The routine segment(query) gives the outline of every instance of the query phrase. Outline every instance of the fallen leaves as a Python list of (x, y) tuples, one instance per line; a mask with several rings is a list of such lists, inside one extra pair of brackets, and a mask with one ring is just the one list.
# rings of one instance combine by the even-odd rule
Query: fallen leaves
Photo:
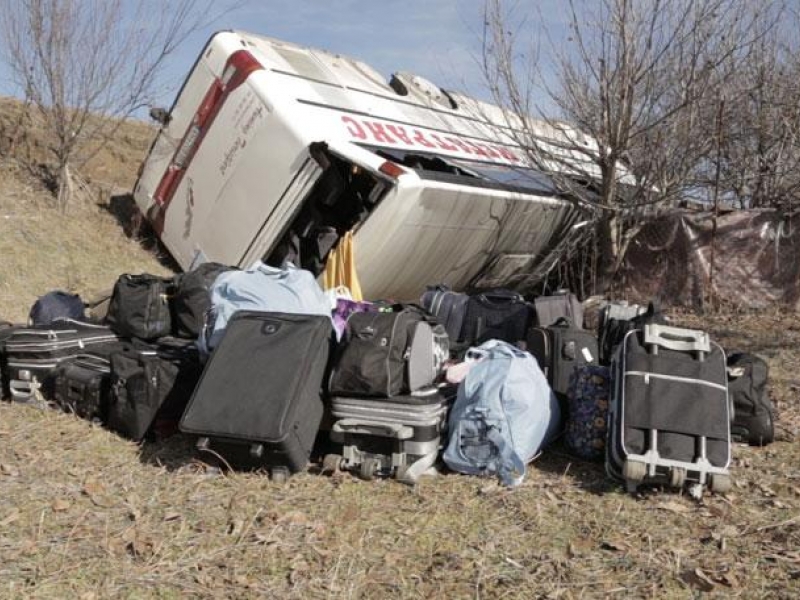
[(63, 512), (68, 510), (71, 506), (70, 502), (63, 498), (55, 499), (51, 505), (51, 509), (55, 512)]
[(699, 568), (687, 570), (681, 575), (681, 579), (686, 583), (704, 592), (708, 592), (713, 591), (715, 585), (714, 581)]
[(657, 509), (666, 511), (678, 514), (684, 514), (693, 512), (693, 508), (687, 505), (673, 500), (663, 502), (656, 506)]
[(13, 465), (6, 463), (2, 463), (0, 466), (0, 473), (7, 476), (11, 477), (15, 477), (19, 476), (19, 470)]
[(0, 523), (0, 527), (4, 527), (9, 525), (13, 523), (18, 520), (19, 520), (20, 514), (19, 510), (15, 509), (5, 517)]
[(82, 493), (87, 496), (94, 505), (103, 508), (107, 508), (114, 505), (114, 501), (107, 493), (105, 487), (94, 479), (87, 479), (84, 484), (82, 489)]

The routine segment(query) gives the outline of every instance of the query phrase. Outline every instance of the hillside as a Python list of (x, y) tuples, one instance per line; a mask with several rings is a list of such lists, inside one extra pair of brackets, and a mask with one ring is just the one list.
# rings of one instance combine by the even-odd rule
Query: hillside
[[(800, 592), (800, 449), (794, 439), (800, 427), (800, 329), (795, 315), (763, 310), (760, 314), (671, 315), (676, 323), (705, 328), (727, 348), (757, 352), (768, 360), (782, 440), (766, 448), (733, 447), (734, 490), (724, 495), (706, 495), (702, 501), (656, 488), (631, 496), (607, 478), (602, 465), (573, 459), (558, 442), (530, 465), (524, 484), (515, 490), (502, 489), (489, 480), (450, 474), (426, 479), (413, 489), (391, 481), (364, 482), (348, 474), (320, 476), (318, 464), (281, 486), (260, 473), (223, 473), (198, 459), (189, 438), (179, 436), (138, 445), (69, 414), (0, 402), (0, 598), (388, 598), (693, 598), (697, 597), (796, 598)], [(52, 208), (46, 190), (8, 158), (16, 105), (4, 99), (0, 108), (0, 236), (0, 318), (22, 321), (36, 296), (55, 287), (87, 294), (111, 286), (120, 272), (167, 272), (152, 243), (128, 238), (112, 207), (128, 191), (154, 131), (139, 122), (124, 126), (114, 142), (84, 173), (96, 187), (93, 198), (70, 207), (65, 216)], [(45, 143), (34, 129), (17, 132), (36, 152)]]
[(130, 199), (125, 197), (134, 183), (137, 170), (149, 147), (155, 130), (144, 123), (130, 122), (121, 127), (112, 143), (80, 172), (90, 185), (91, 194), (69, 206), (66, 215), (55, 209), (52, 197), (37, 178), (14, 160), (21, 154), (35, 158), (43, 155), (46, 141), (40, 130), (21, 122), (21, 107), (16, 100), (0, 98), (0, 255), (2, 259), (0, 270), (0, 319), (18, 322), (25, 320), (31, 305), (39, 295), (56, 288), (79, 293), (85, 297), (112, 286), (120, 272), (167, 272), (152, 250), (152, 240), (141, 241), (127, 237), (123, 232), (131, 213)]

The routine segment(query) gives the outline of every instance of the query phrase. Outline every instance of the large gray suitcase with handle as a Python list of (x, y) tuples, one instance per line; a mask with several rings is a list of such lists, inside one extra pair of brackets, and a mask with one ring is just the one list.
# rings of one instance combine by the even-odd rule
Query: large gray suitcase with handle
[(725, 492), (731, 488), (731, 480), (728, 469), (730, 461), (730, 413), (727, 386), (725, 353), (720, 346), (712, 342), (706, 332), (648, 323), (643, 329), (629, 332), (615, 354), (612, 366), (613, 391), (610, 409), (606, 464), (609, 475), (624, 482), (629, 491), (635, 491), (640, 484), (659, 483), (682, 489), (688, 483), (693, 495), (699, 495), (705, 486), (715, 492)]

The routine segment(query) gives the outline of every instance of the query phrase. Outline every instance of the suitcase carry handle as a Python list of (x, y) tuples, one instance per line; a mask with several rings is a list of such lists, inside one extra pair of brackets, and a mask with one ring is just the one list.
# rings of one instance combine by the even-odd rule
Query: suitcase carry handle
[(403, 440), (413, 438), (413, 428), (408, 426), (395, 423), (383, 423), (354, 419), (342, 419), (334, 423), (332, 431), (336, 433), (344, 433), (365, 435), (387, 437), (393, 439)]
[(681, 352), (698, 352), (707, 353), (711, 350), (709, 335), (703, 331), (673, 327), (655, 324), (646, 324), (644, 330), (644, 342), (647, 346), (651, 344)]
[(102, 357), (90, 354), (79, 354), (74, 356), (73, 363), (78, 364), (83, 363), (92, 366), (96, 366), (110, 368), (110, 361)]
[(491, 290), (482, 293), (478, 297), (479, 301), (486, 304), (511, 304), (524, 302), (524, 298), (518, 293), (507, 290)]

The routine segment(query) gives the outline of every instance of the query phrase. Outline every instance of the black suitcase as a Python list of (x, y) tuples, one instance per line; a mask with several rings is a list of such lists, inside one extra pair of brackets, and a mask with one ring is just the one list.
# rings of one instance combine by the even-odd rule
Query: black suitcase
[(497, 339), (513, 344), (526, 339), (526, 335), (532, 316), (532, 310), (530, 305), (521, 295), (511, 291), (502, 289), (498, 289), (471, 296), (467, 304), (460, 342), (470, 345), (478, 345), (490, 339)]
[(4, 359), (5, 373), (12, 399), (23, 402), (32, 401), (38, 394), (50, 400), (53, 396), (56, 368), (63, 362), (74, 359), (77, 355), (89, 353), (96, 349), (121, 342), (118, 336), (107, 327), (64, 319), (42, 328), (22, 328), (14, 330), (4, 343)]
[(611, 477), (625, 482), (628, 491), (634, 491), (641, 483), (665, 483), (674, 488), (682, 488), (688, 481), (692, 495), (699, 496), (704, 486), (715, 492), (726, 492), (732, 484), (728, 470), (730, 459), (730, 411), (728, 395), (725, 354), (720, 346), (712, 342), (706, 332), (648, 323), (643, 329), (629, 332), (615, 355), (612, 370), (613, 389), (609, 413), (608, 440), (606, 447), (606, 470)]
[(64, 410), (87, 420), (97, 420), (105, 424), (107, 418), (110, 383), (110, 363), (108, 359), (98, 356), (88, 354), (76, 356), (74, 360), (63, 363), (56, 369), (54, 392), (55, 402)]
[(574, 327), (568, 319), (563, 318), (550, 327), (531, 327), (527, 339), (527, 349), (535, 357), (553, 390), (564, 405), (569, 386), (570, 376), (576, 367), (586, 365), (598, 365), (598, 345), (597, 340), (593, 333), (580, 328)]
[(305, 469), (323, 416), (322, 388), (327, 369), (333, 331), (330, 318), (325, 316), (241, 311), (233, 315), (219, 344), (211, 356), (180, 423), (181, 431), (199, 436), (198, 449), (212, 451), (234, 468), (269, 468), (275, 478)]

